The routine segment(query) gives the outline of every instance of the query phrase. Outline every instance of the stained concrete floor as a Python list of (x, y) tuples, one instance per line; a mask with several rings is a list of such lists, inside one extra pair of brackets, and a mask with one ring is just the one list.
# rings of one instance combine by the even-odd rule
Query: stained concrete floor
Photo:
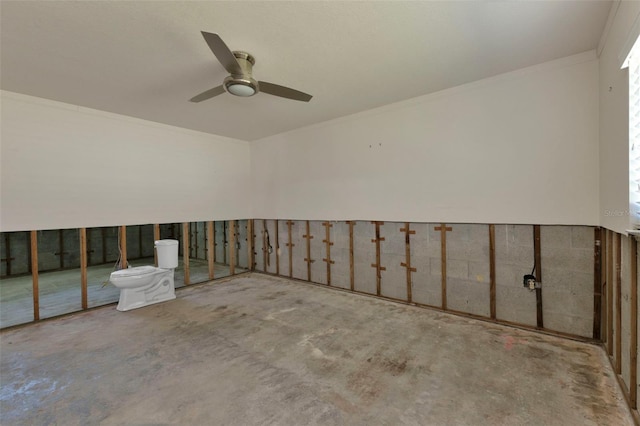
[(631, 418), (605, 356), (599, 347), (310, 285), (257, 274), (249, 274), (210, 284), (179, 289), (176, 300), (123, 313), (110, 306), (0, 332), (0, 424), (54, 424), (297, 425), (314, 424), (407, 425), (633, 425)]

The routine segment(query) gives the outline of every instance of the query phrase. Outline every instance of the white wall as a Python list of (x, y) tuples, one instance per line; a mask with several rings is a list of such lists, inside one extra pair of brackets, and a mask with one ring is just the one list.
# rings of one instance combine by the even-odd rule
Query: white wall
[(628, 214), (629, 205), (628, 142), (628, 87), (628, 70), (620, 68), (619, 56), (636, 19), (640, 16), (640, 2), (626, 1), (614, 5), (610, 19), (610, 25), (603, 35), (599, 66), (600, 118), (600, 168), (601, 172), (600, 185), (600, 225), (623, 234), (629, 227), (630, 218)]
[[(325, 220), (352, 219), (402, 221), (597, 225), (599, 220), (598, 131), (598, 60), (592, 51), (365, 112), (252, 142), (253, 217)], [(389, 84), (397, 84), (390, 75)]]
[(3, 91), (0, 95), (1, 107), (0, 174), (1, 184), (0, 231), (65, 228), (246, 218), (250, 216), (250, 150), (247, 142), (192, 131), (132, 118)]

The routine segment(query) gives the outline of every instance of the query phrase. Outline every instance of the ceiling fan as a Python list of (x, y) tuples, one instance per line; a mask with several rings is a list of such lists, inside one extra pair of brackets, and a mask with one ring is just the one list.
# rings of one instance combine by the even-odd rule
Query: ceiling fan
[(216, 57), (223, 66), (230, 74), (224, 80), (222, 85), (215, 87), (197, 95), (190, 99), (191, 102), (200, 102), (222, 94), (226, 91), (236, 96), (247, 97), (255, 95), (257, 93), (262, 92), (281, 97), (298, 101), (309, 102), (312, 96), (303, 92), (287, 87), (263, 81), (256, 81), (252, 76), (252, 68), (255, 63), (255, 58), (248, 53), (241, 51), (231, 51), (221, 38), (216, 33), (201, 32), (206, 42)]

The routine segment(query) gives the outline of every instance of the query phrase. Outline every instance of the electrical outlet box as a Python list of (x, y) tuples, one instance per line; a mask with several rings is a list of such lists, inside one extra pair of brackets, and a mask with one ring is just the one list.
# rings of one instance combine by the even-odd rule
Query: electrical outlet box
[(529, 289), (530, 290), (541, 288), (541, 284), (540, 282), (536, 282), (536, 279), (534, 275), (533, 275), (527, 274), (529, 275), (524, 275), (523, 280), (523, 285), (524, 287)]

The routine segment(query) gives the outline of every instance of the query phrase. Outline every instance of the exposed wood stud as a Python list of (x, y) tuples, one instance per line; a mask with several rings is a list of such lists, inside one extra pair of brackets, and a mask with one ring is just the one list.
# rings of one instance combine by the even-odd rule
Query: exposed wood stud
[(349, 226), (349, 253), (350, 275), (350, 290), (353, 291), (355, 290), (355, 286), (354, 263), (354, 232), (353, 228), (356, 223), (355, 221), (348, 221), (346, 222)]
[(490, 248), (489, 252), (490, 256), (490, 317), (492, 319), (496, 319), (496, 265), (495, 242), (495, 225), (490, 223), (489, 228), (489, 242)]
[(142, 226), (138, 226), (138, 239), (139, 257), (137, 258), (142, 258), (143, 253), (142, 250), (143, 245), (142, 234)]
[(34, 321), (38, 321), (40, 319), (39, 312), (39, 286), (38, 263), (37, 231), (30, 231), (30, 250), (32, 262), (31, 271), (32, 276), (33, 294), (33, 313)]
[(88, 307), (87, 294), (87, 288), (88, 284), (87, 279), (87, 237), (86, 228), (79, 228), (80, 238), (80, 258), (81, 280), (81, 305), (83, 310), (86, 310)]
[(609, 250), (607, 242), (607, 230), (602, 227), (601, 238), (601, 278), (602, 288), (601, 286), (602, 299), (601, 303), (602, 309), (601, 315), (602, 319), (601, 330), (601, 340), (605, 342), (607, 341), (607, 332), (608, 324), (607, 320), (608, 304), (609, 303), (607, 295), (608, 290), (607, 285), (608, 251)]
[(614, 339), (613, 332), (614, 324), (613, 317), (614, 295), (614, 289), (615, 285), (613, 272), (615, 267), (614, 258), (614, 253), (616, 248), (614, 235), (613, 231), (608, 231), (608, 241), (607, 245), (609, 249), (608, 252), (608, 259), (607, 263), (608, 268), (607, 287), (608, 287), (607, 294), (608, 303), (607, 322), (608, 329), (607, 330), (607, 351), (609, 356), (613, 356), (613, 351)]
[(189, 261), (190, 261), (189, 255), (190, 251), (190, 242), (189, 223), (187, 222), (182, 224), (182, 236), (183, 254), (184, 276), (184, 284), (189, 286), (190, 282), (190, 265)]
[(286, 244), (288, 248), (289, 262), (289, 277), (292, 278), (293, 276), (293, 249), (294, 245), (292, 242), (292, 225), (295, 223), (290, 220), (289, 220), (285, 223), (287, 224), (288, 232), (288, 243)]
[(11, 269), (12, 267), (12, 261), (15, 260), (15, 257), (11, 257), (11, 240), (10, 235), (11, 234), (7, 233), (4, 236), (5, 244), (5, 248), (6, 258), (0, 259), (0, 262), (6, 262), (6, 271), (5, 276), (9, 276), (12, 275)]
[(621, 374), (621, 354), (622, 356), (621, 346), (622, 308), (622, 299), (621, 295), (622, 281), (621, 269), (622, 253), (621, 254), (622, 241), (621, 234), (616, 234), (616, 250), (615, 271), (616, 297), (615, 306), (616, 310), (615, 327), (616, 340), (615, 345), (615, 370), (617, 374)]
[(323, 222), (322, 224), (325, 228), (325, 238), (323, 241), (326, 247), (326, 258), (323, 258), (323, 261), (326, 262), (327, 273), (327, 284), (331, 287), (331, 264), (336, 263), (331, 258), (330, 247), (334, 244), (330, 239), (330, 229), (333, 225), (329, 222)]
[(630, 265), (630, 316), (630, 384), (630, 401), (632, 409), (637, 409), (637, 395), (638, 385), (637, 368), (638, 346), (637, 336), (638, 334), (638, 310), (637, 303), (638, 281), (637, 259), (638, 249), (638, 244), (634, 237), (629, 237), (630, 243), (630, 253), (629, 257)]
[(223, 262), (225, 265), (228, 264), (227, 253), (228, 247), (230, 251), (230, 249), (228, 245), (228, 226), (227, 221), (223, 221)]
[[(534, 247), (535, 269), (536, 282), (542, 283), (541, 247), (541, 229), (540, 225), (534, 225)], [(542, 288), (535, 288), (536, 296), (536, 318), (537, 328), (544, 329), (542, 298)]]
[(401, 266), (406, 267), (407, 293), (407, 300), (410, 304), (412, 301), (412, 277), (411, 273), (417, 271), (416, 268), (411, 266), (410, 235), (416, 234), (416, 231), (410, 229), (410, 222), (405, 222), (405, 227), (399, 230), (405, 234), (405, 262), (401, 262)]
[(215, 248), (217, 245), (215, 238), (216, 238), (216, 232), (215, 223), (216, 223), (214, 220), (212, 228), (213, 236), (212, 234), (213, 248), (213, 261), (215, 265), (216, 259), (216, 250)]
[(310, 223), (307, 219), (306, 224), (306, 234), (302, 237), (306, 239), (306, 248), (307, 256), (304, 260), (307, 264), (307, 280), (311, 282), (311, 263), (315, 262), (315, 260), (311, 259), (311, 244), (310, 240), (314, 238), (310, 233)]
[(58, 255), (60, 256), (59, 261), (60, 259), (60, 269), (65, 269), (65, 262), (64, 264), (65, 255), (69, 254), (64, 249), (64, 236), (63, 231), (64, 230), (60, 229), (58, 230), (59, 242), (58, 240), (59, 246), (59, 250), (56, 254), (55, 252), (54, 255)]
[(267, 221), (264, 218), (262, 221), (262, 228), (263, 244), (262, 248), (263, 252), (263, 271), (268, 273), (268, 267), (270, 260), (269, 256), (268, 251), (270, 247), (270, 239), (268, 235)]
[(386, 267), (381, 266), (381, 251), (380, 242), (385, 240), (385, 238), (380, 236), (380, 226), (384, 224), (384, 222), (378, 221), (372, 221), (371, 223), (375, 225), (375, 239), (372, 239), (371, 242), (376, 244), (376, 263), (370, 265), (376, 269), (376, 295), (381, 296), (381, 271), (385, 271)]
[(235, 275), (236, 257), (236, 221), (232, 219), (229, 223), (229, 246), (230, 250), (229, 251), (230, 255), (229, 266), (230, 275)]
[(441, 232), (441, 286), (442, 298), (441, 307), (443, 310), (447, 310), (447, 267), (446, 260), (447, 262), (446, 247), (446, 231), (452, 231), (452, 227), (447, 227), (445, 223), (441, 223), (441, 226), (434, 227), (434, 230)]
[(102, 264), (107, 263), (107, 254), (106, 235), (106, 229), (108, 228), (103, 227), (99, 229), (101, 229), (101, 233), (102, 241), (101, 240), (102, 248)]
[(601, 228), (597, 227), (594, 230), (594, 308), (593, 327), (592, 334), (594, 339), (600, 340), (601, 336), (601, 325), (602, 303), (601, 262)]
[(126, 230), (126, 226), (119, 226), (119, 233), (120, 239), (119, 237), (120, 255), (120, 268), (125, 270), (128, 266), (127, 257)]
[(215, 276), (215, 268), (214, 255), (215, 251), (214, 246), (214, 226), (215, 226), (213, 221), (206, 222), (207, 234), (207, 253), (208, 271), (209, 279), (213, 280)]
[(27, 250), (28, 261), (27, 270), (31, 272), (33, 260), (31, 257), (30, 242), (29, 237), (30, 233), (29, 231), (25, 231), (25, 235), (28, 239), (28, 245), (29, 243)]
[(250, 218), (247, 222), (247, 232), (248, 254), (248, 267), (249, 271), (254, 271), (255, 262), (254, 253), (255, 236), (254, 233), (254, 220)]
[(276, 266), (276, 275), (280, 275), (280, 259), (279, 238), (279, 224), (277, 219), (274, 220), (275, 226), (275, 242)]
[(155, 241), (157, 241), (161, 239), (160, 226), (159, 224), (154, 224), (154, 263), (157, 268), (158, 264), (158, 259), (157, 252), (155, 248)]
[(87, 250), (86, 249), (87, 257), (87, 265), (91, 265), (95, 262), (93, 262), (92, 254), (96, 251), (89, 248), (93, 246), (92, 243), (92, 232), (87, 232), (86, 236), (86, 240)]

